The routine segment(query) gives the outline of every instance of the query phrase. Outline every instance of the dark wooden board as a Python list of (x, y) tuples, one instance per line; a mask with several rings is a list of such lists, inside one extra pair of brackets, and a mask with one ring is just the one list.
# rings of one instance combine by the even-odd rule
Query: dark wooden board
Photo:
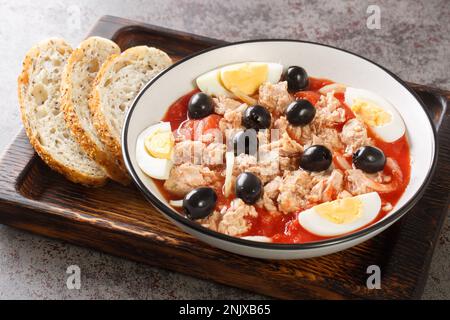
[[(419, 298), (423, 290), (431, 258), (442, 224), (447, 213), (450, 184), (450, 120), (447, 106), (450, 96), (450, 92), (411, 84), (423, 99), (439, 130), (440, 152), (437, 173), (422, 199), (403, 219), (378, 236), (358, 246), (342, 252), (316, 259), (289, 261), (272, 261), (248, 258), (228, 253), (201, 243), (178, 229), (153, 209), (135, 187), (126, 188), (112, 182), (100, 189), (89, 189), (71, 183), (46, 167), (33, 151), (23, 131), (18, 134), (4, 154), (0, 162), (0, 223), (42, 235), (63, 240), (141, 262), (252, 291), (273, 297), (290, 299), (305, 298), (328, 298), (332, 299), (355, 298), (398, 299)], [(90, 34), (114, 39), (124, 50), (131, 46), (143, 44), (155, 46), (167, 51), (175, 59), (224, 42), (108, 16), (101, 19)], [(366, 289), (367, 266), (377, 264), (382, 271), (382, 287), (379, 291)]]

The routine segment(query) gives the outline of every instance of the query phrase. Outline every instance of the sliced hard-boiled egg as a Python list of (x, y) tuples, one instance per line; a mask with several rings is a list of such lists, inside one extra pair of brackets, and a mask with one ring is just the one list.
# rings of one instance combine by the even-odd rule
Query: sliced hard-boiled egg
[(402, 137), (405, 133), (405, 125), (400, 115), (393, 105), (381, 96), (367, 90), (348, 87), (345, 92), (345, 103), (350, 107), (354, 114), (373, 130), (374, 133), (383, 140), (387, 142), (393, 142)]
[(171, 126), (169, 122), (163, 122), (149, 127), (140, 134), (137, 140), (136, 147), (136, 158), (139, 166), (144, 173), (153, 178), (161, 180), (168, 179), (170, 171), (173, 165), (172, 157), (174, 144), (174, 137), (171, 130)]
[(234, 95), (226, 89), (221, 82), (220, 75), (220, 68), (212, 71), (208, 72), (197, 78), (196, 82), (199, 89), (203, 92), (211, 96), (217, 96), (215, 97), (223, 96), (231, 98)]
[(377, 192), (372, 192), (362, 195), (340, 199), (333, 201), (322, 203), (302, 212), (298, 216), (298, 220), (301, 226), (310, 232), (318, 236), (329, 237), (341, 235), (354, 231), (365, 226), (374, 220), (377, 216), (381, 208), (381, 200)]
[(145, 146), (148, 153), (152, 156), (156, 158), (163, 159), (170, 159), (172, 152), (174, 144), (174, 137), (171, 131), (164, 131), (159, 129), (154, 131), (149, 135), (145, 139)]
[(242, 94), (250, 95), (254, 93), (259, 87), (263, 82), (267, 81), (269, 72), (268, 64), (264, 63), (243, 63), (241, 64), (236, 64), (224, 67), (221, 70), (221, 79), (224, 86), (226, 88), (232, 92), (237, 91), (244, 93)]
[(276, 83), (279, 81), (283, 72), (283, 66), (277, 63), (257, 62), (246, 62), (244, 63), (232, 64), (206, 73), (197, 78), (197, 85), (201, 91), (213, 96), (223, 96), (232, 97), (238, 94), (246, 96), (249, 96), (255, 93), (261, 84), (265, 82)]
[(276, 63), (267, 63), (268, 67), (268, 75), (266, 81), (267, 82), (274, 84), (278, 83), (280, 80), (283, 73), (283, 65)]

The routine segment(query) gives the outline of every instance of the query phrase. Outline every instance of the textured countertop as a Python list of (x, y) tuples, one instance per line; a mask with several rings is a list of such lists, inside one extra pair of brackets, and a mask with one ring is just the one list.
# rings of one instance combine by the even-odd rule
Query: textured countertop
[[(2, 112), (0, 118), (0, 151), (4, 150), (21, 126), (17, 107), (16, 81), (25, 52), (35, 43), (49, 36), (65, 37), (75, 47), (100, 16), (108, 14), (231, 41), (255, 38), (283, 37), (316, 41), (344, 48), (367, 57), (391, 70), (405, 80), (450, 89), (450, 0), (394, 1), (266, 1), (171, 1), (117, 0), (103, 1), (95, 0), (61, 1), (51, 0), (29, 1), (14, 1), (0, 0), (1, 15), (0, 24), (0, 91)], [(260, 297), (250, 293), (113, 257), (101, 253), (33, 235), (0, 225), (0, 299), (127, 299), (190, 298), (194, 299), (223, 298), (247, 299)], [(433, 258), (424, 298), (450, 299), (450, 223), (446, 222)], [(78, 265), (81, 270), (81, 290), (68, 290), (66, 284), (66, 268), (71, 265)], [(380, 10), (380, 29), (368, 29), (367, 24), (369, 3), (377, 5)]]

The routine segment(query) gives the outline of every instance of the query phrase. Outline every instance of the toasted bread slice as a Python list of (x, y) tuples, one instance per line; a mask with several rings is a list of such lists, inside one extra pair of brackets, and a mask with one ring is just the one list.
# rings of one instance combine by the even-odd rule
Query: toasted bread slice
[(109, 151), (114, 157), (121, 169), (126, 172), (121, 149), (121, 133), (126, 113), (130, 105), (143, 86), (161, 71), (169, 66), (172, 62), (168, 55), (162, 51), (155, 48), (151, 48), (146, 46), (139, 46), (127, 50), (120, 55), (110, 57), (102, 66), (96, 78), (90, 104), (90, 108), (93, 115), (94, 125), (103, 143), (107, 146)]
[(120, 54), (120, 48), (113, 42), (107, 39), (96, 37), (91, 37), (82, 42), (77, 49), (73, 51), (64, 69), (61, 88), (62, 92), (62, 108), (64, 112), (66, 122), (75, 138), (89, 156), (100, 165), (104, 168), (107, 174), (110, 178), (123, 184), (128, 184), (130, 181), (127, 176), (118, 166), (98, 136), (93, 124), (90, 110), (89, 109), (89, 101), (92, 90), (92, 86), (96, 76), (102, 64), (106, 61), (109, 56)]
[(107, 181), (107, 177), (103, 169), (85, 153), (67, 128), (60, 102), (61, 96), (60, 92), (61, 78), (64, 67), (72, 52), (72, 48), (62, 39), (49, 39), (35, 46), (27, 53), (23, 65), (23, 70), (18, 80), (18, 95), (22, 120), (31, 144), (44, 162), (73, 182), (91, 186), (101, 186)]

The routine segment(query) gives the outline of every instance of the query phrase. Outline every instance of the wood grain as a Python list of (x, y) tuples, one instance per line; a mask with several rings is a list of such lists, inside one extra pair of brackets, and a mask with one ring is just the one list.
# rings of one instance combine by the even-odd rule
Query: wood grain
[[(213, 248), (200, 242), (178, 229), (155, 210), (134, 187), (124, 187), (112, 182), (100, 189), (88, 189), (71, 183), (52, 171), (36, 156), (23, 131), (18, 134), (0, 161), (0, 222), (27, 231), (85, 246), (137, 261), (252, 291), (273, 297), (290, 299), (307, 298), (343, 299), (348, 298), (400, 299), (419, 298), (422, 293), (434, 247), (447, 212), (450, 187), (450, 120), (447, 105), (450, 98), (449, 92), (424, 86), (411, 84), (412, 88), (422, 97), (439, 130), (440, 153), (436, 175), (418, 205), (396, 224), (378, 236), (352, 249), (316, 259), (289, 261), (272, 261), (246, 258)], [(176, 60), (189, 54), (224, 42), (112, 17), (103, 17), (90, 34), (113, 38), (123, 49), (140, 44), (152, 45), (167, 51)], [(370, 290), (366, 288), (367, 267), (373, 264), (380, 266), (382, 273), (382, 290)]]

